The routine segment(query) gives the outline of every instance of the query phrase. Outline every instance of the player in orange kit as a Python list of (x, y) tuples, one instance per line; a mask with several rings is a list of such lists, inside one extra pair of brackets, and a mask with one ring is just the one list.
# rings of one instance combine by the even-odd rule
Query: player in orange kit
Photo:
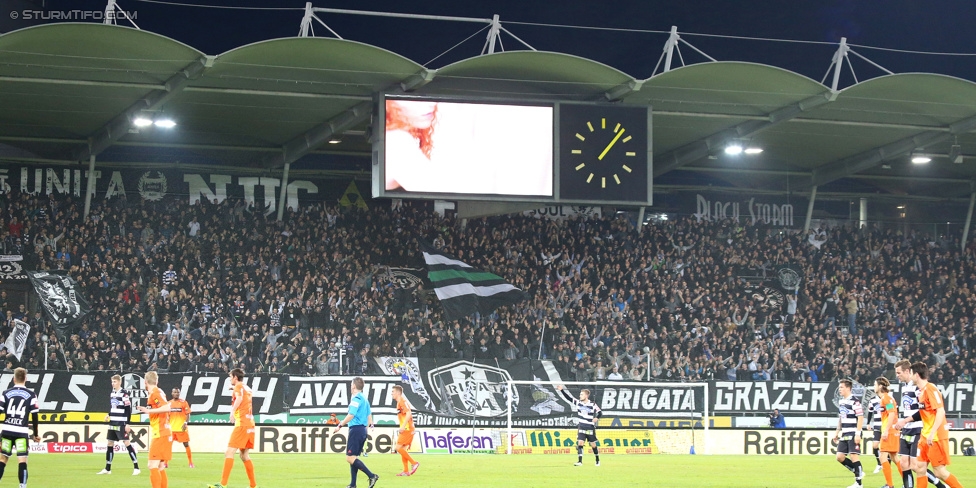
[(190, 404), (180, 397), (181, 392), (179, 388), (174, 388), (171, 392), (172, 399), (170, 402), (171, 408), (170, 419), (170, 423), (173, 434), (173, 441), (182, 443), (184, 445), (190, 468), (194, 468), (191, 449), (189, 445), (190, 440), (188, 430), (188, 424), (191, 413)]
[(150, 430), (149, 463), (151, 484), (152, 488), (168, 488), (168, 478), (165, 470), (172, 455), (172, 435), (169, 421), (170, 405), (161, 389), (157, 387), (158, 377), (156, 371), (150, 371), (144, 376), (145, 388), (149, 394), (147, 405), (138, 407), (139, 411), (149, 415)]
[[(880, 410), (881, 432), (879, 452), (879, 466), (883, 471), (886, 482), (885, 488), (893, 488), (893, 477), (890, 463), (895, 463), (898, 468), (896, 457), (899, 450), (900, 437), (895, 425), (898, 419), (898, 412), (897, 405), (889, 391), (890, 381), (884, 377), (878, 377), (875, 382), (875, 391), (879, 400)], [(899, 466), (899, 475), (903, 474)]]
[(244, 382), (244, 372), (239, 368), (234, 368), (229, 374), (230, 381), (233, 388), (231, 418), (235, 425), (226, 450), (221, 482), (215, 485), (209, 485), (209, 488), (223, 488), (227, 485), (234, 462), (234, 454), (239, 450), (250, 484), (250, 488), (256, 488), (256, 483), (254, 469), (249, 454), (249, 450), (253, 449), (255, 438), (255, 424), (252, 412), (252, 394), (250, 389)]
[(415, 461), (408, 452), (408, 450), (412, 444), (415, 431), (415, 427), (413, 419), (411, 406), (403, 394), (403, 390), (401, 386), (397, 385), (392, 388), (392, 395), (397, 404), (397, 413), (399, 432), (394, 451), (400, 454), (403, 464), (403, 471), (396, 476), (409, 476), (414, 474), (418, 470), (420, 463)]
[[(917, 488), (926, 488), (928, 484), (925, 470), (928, 464), (932, 464), (932, 470), (936, 476), (952, 488), (962, 488), (962, 484), (946, 468), (950, 463), (949, 456), (948, 433), (943, 397), (938, 388), (927, 380), (928, 368), (926, 364), (921, 362), (911, 364), (912, 381), (917, 388), (919, 410), (916, 414), (922, 422), (922, 429), (919, 444), (919, 453), (915, 467)], [(905, 419), (898, 423), (903, 423)]]

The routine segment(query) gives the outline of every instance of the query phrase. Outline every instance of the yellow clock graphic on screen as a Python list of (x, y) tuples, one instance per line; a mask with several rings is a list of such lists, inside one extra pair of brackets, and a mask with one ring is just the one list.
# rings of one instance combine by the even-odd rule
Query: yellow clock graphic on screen
[(602, 117), (586, 121), (586, 125), (576, 132), (570, 150), (574, 160), (578, 161), (573, 168), (579, 177), (590, 187), (604, 189), (612, 189), (624, 183), (633, 173), (633, 167), (628, 165), (629, 159), (632, 166), (637, 159), (637, 152), (627, 147), (634, 136), (620, 123)]

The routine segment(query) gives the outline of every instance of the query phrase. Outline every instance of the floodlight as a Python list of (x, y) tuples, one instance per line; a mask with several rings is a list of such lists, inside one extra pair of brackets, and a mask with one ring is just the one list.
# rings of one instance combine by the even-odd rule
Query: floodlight
[(744, 149), (740, 144), (731, 144), (724, 149), (725, 153), (729, 155), (738, 155), (742, 153)]
[(147, 127), (153, 124), (152, 120), (148, 118), (139, 116), (133, 120), (133, 125), (137, 127)]
[(913, 154), (911, 158), (911, 162), (915, 164), (925, 164), (931, 162), (931, 157), (923, 154)]
[(745, 154), (750, 155), (755, 155), (763, 153), (763, 149), (758, 147), (749, 147), (744, 150)]
[(158, 119), (153, 122), (155, 126), (166, 129), (170, 129), (176, 126), (176, 122), (171, 119), (165, 118), (167, 119)]

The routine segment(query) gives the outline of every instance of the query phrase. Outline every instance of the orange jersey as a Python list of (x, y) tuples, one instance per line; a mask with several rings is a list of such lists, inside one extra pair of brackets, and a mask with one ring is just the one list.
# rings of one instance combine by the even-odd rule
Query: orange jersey
[[(880, 403), (882, 412), (881, 415), (882, 423), (881, 432), (890, 431), (894, 425), (894, 421), (897, 421), (897, 411), (898, 413), (897, 405), (890, 393), (883, 393), (880, 397)], [(889, 432), (889, 435), (893, 434), (897, 434), (897, 431), (893, 432)], [(894, 413), (894, 417), (888, 418), (892, 413)]]
[[(921, 435), (927, 438), (932, 431), (937, 414), (938, 409), (944, 408), (943, 396), (936, 386), (928, 382), (924, 388), (919, 389), (918, 394), (918, 401), (921, 406), (920, 411), (923, 425)], [(943, 422), (934, 435), (933, 440), (936, 441), (948, 439), (948, 432), (946, 422)]]
[(242, 400), (239, 407), (234, 411), (235, 427), (254, 427), (255, 424), (252, 412), (252, 393), (249, 387), (242, 382), (238, 382), (233, 389), (232, 404), (236, 404), (240, 397)]
[[(169, 413), (156, 413), (149, 414), (150, 430), (150, 439), (165, 438), (171, 437), (171, 428), (169, 422)], [(147, 402), (148, 408), (153, 409), (167, 406), (168, 403), (162, 390), (157, 387), (153, 387), (149, 391), (149, 397)]]
[(178, 432), (183, 431), (189, 419), (191, 412), (189, 404), (183, 399), (175, 399), (170, 402), (171, 411), (170, 416), (170, 425), (173, 432)]
[(405, 397), (401, 396), (397, 402), (397, 415), (399, 428), (407, 432), (413, 432), (415, 429), (411, 408)]

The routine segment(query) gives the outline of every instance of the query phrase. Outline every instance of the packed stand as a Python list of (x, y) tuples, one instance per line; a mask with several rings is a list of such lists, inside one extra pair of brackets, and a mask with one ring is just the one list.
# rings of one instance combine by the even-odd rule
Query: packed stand
[[(688, 218), (652, 223), (639, 229), (623, 216), (559, 221), (514, 214), (462, 222), (436, 215), (423, 204), (377, 205), (368, 212), (317, 203), (286, 212), (284, 223), (239, 201), (189, 203), (172, 197), (159, 202), (119, 199), (97, 205), (85, 221), (80, 200), (14, 194), (2, 200), (3, 253), (25, 255), (25, 268), (70, 270), (92, 301), (93, 311), (83, 326), (60, 339), (42, 315), (0, 302), (8, 317), (0, 338), (10, 332), (10, 319), (24, 317), (34, 327), (24, 360), (28, 368), (43, 368), (46, 335), (49, 367), (77, 370), (222, 372), (233, 368), (300, 375), (371, 373), (376, 356), (416, 356), (452, 359), (506, 360), (543, 357), (551, 359), (564, 378), (580, 381), (598, 379), (672, 381), (775, 379), (819, 382), (849, 376), (869, 385), (902, 357), (933, 363), (933, 381), (972, 381), (973, 359), (970, 353), (976, 270), (973, 248), (960, 253), (957, 240), (937, 240), (911, 233), (842, 227), (802, 232), (730, 221), (710, 222)], [(530, 300), (485, 316), (445, 323), (435, 298), (422, 289), (402, 289), (391, 282), (387, 266), (423, 268), (416, 241), (421, 237), (472, 265), (499, 274), (529, 293)], [(779, 307), (746, 290), (736, 270), (793, 263), (803, 270), (800, 290)], [(6, 351), (7, 369), (19, 363)]]

